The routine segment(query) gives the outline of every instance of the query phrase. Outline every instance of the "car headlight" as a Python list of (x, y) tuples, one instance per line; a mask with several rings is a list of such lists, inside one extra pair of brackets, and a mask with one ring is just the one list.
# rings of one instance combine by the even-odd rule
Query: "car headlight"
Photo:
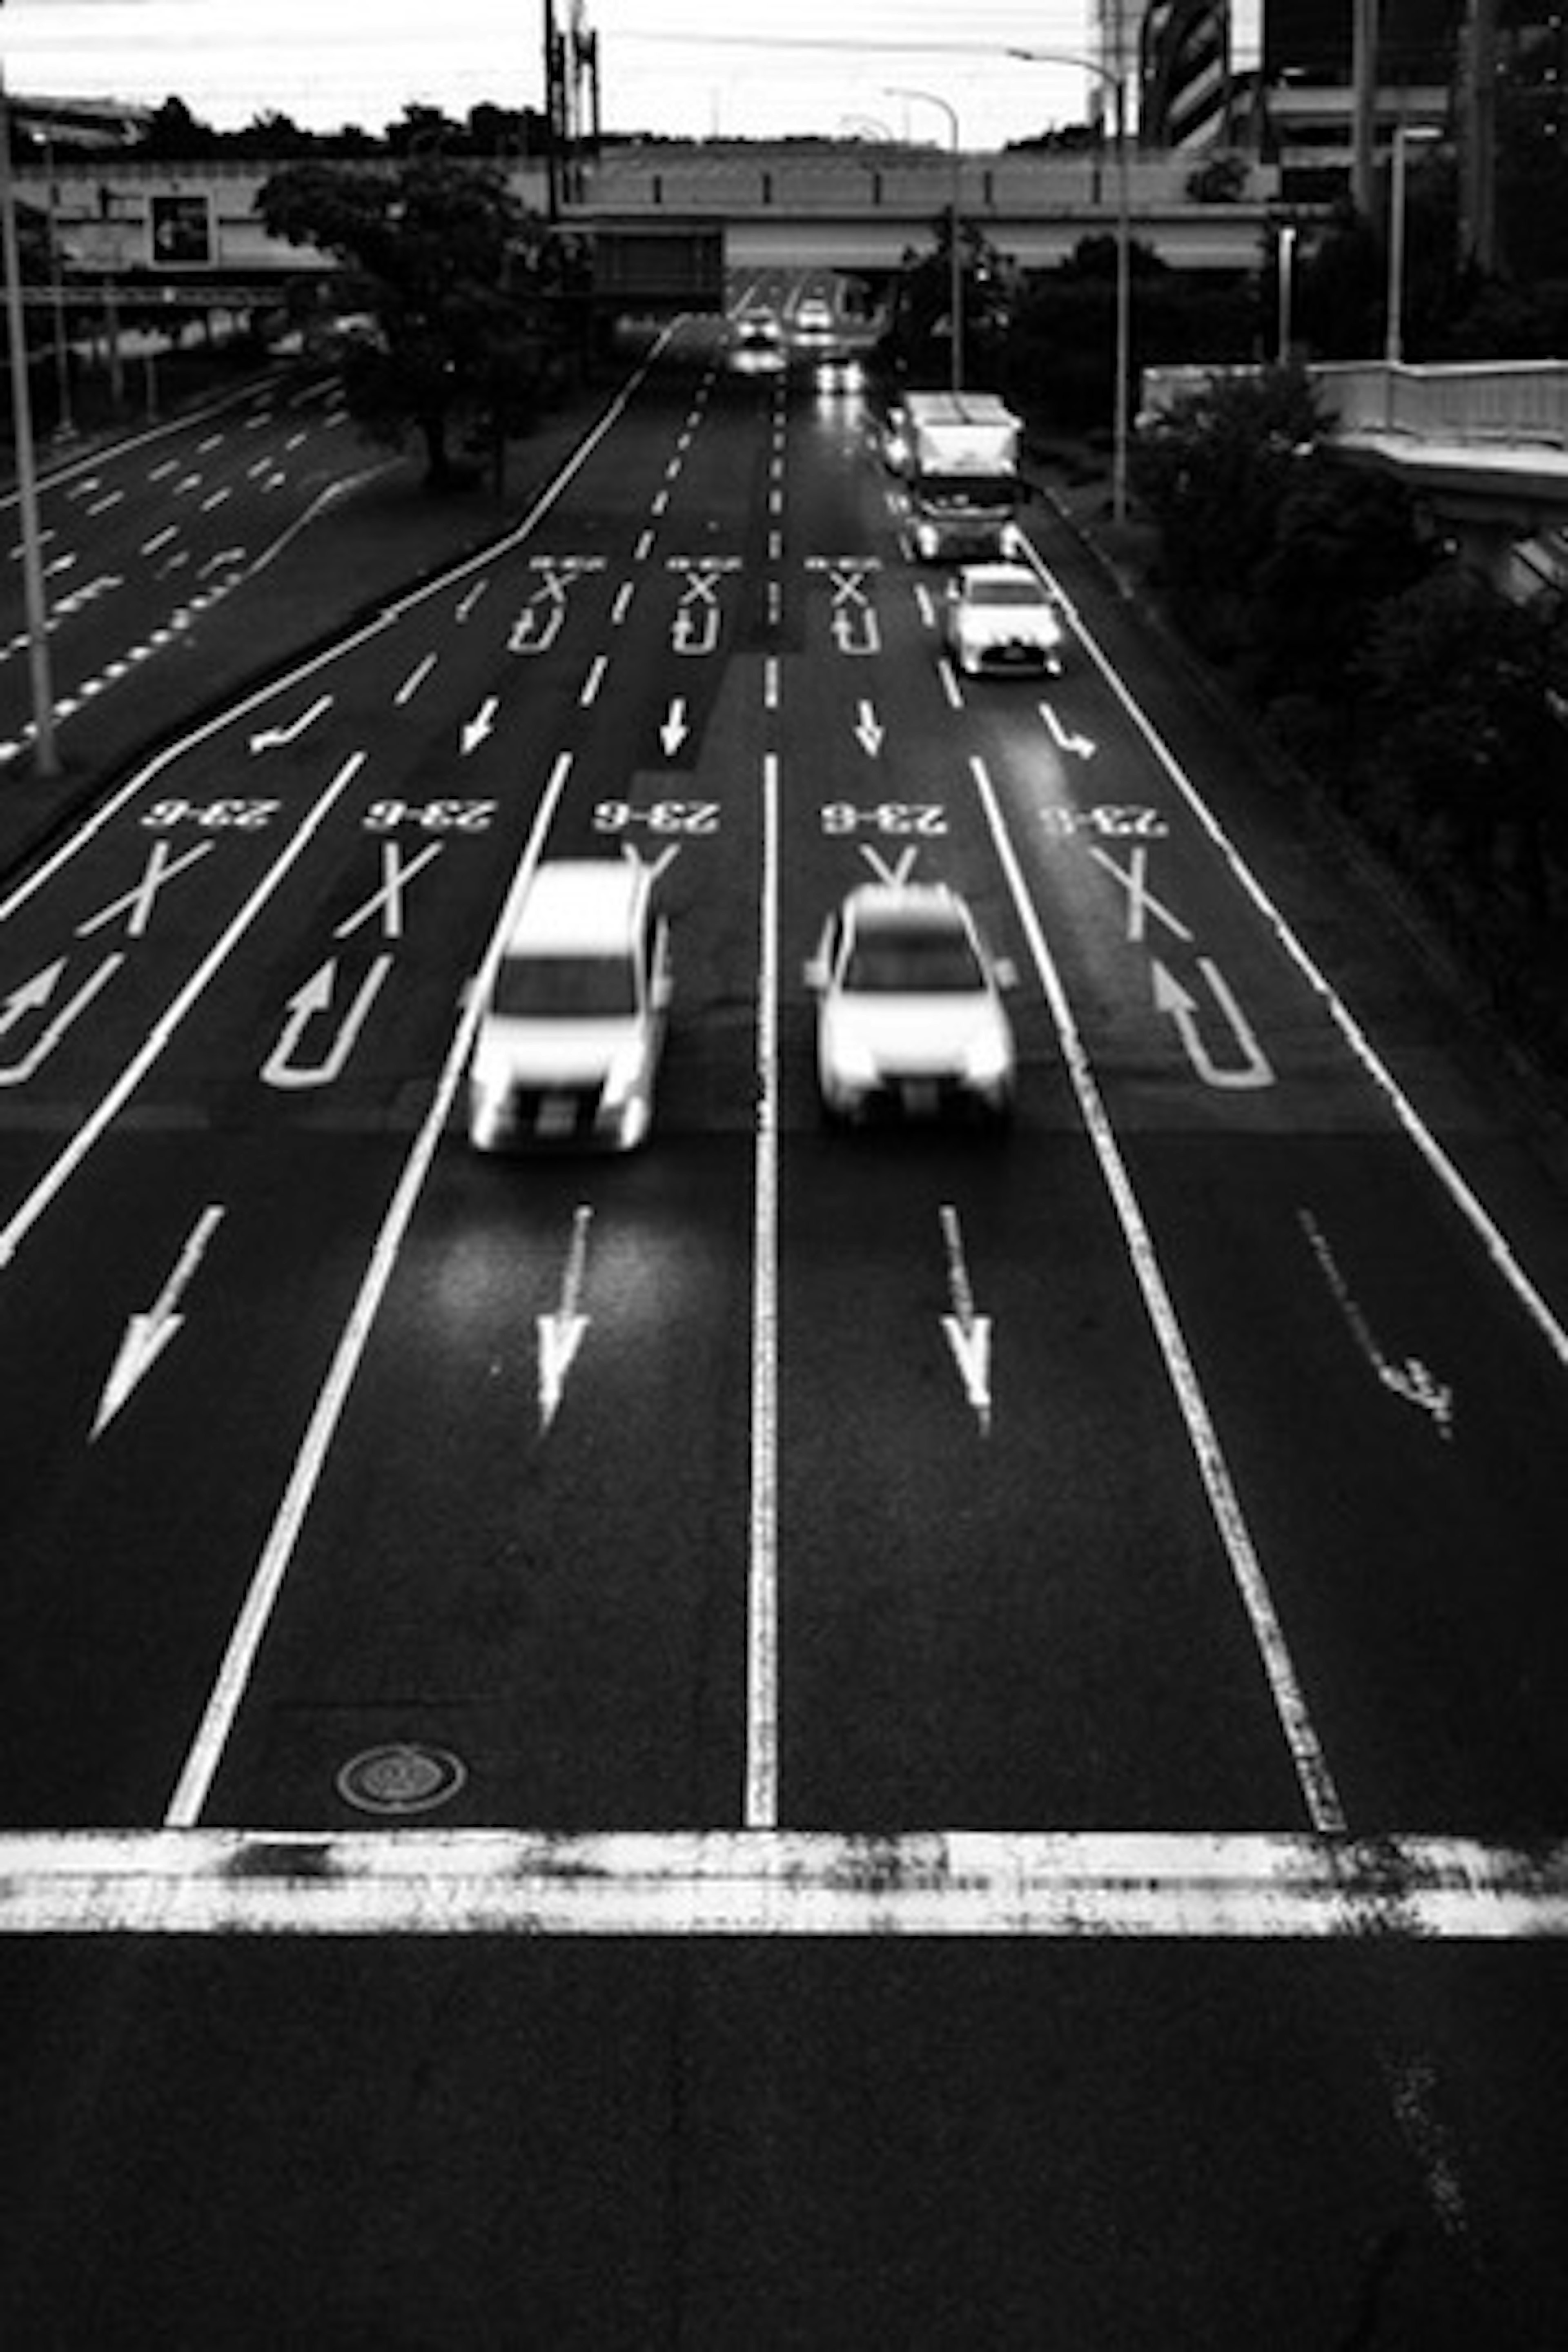
[(856, 1088), (868, 1087), (876, 1084), (879, 1074), (874, 1052), (864, 1040), (836, 1024), (829, 1029), (825, 1041), (824, 1064), (835, 1083)]
[(1012, 1064), (1010, 1042), (999, 1030), (986, 1030), (972, 1039), (965, 1053), (963, 1067), (965, 1079), (975, 1085), (994, 1084), (1008, 1076)]
[(605, 1110), (613, 1113), (619, 1112), (639, 1090), (644, 1074), (645, 1058), (640, 1039), (633, 1038), (615, 1054), (607, 1069), (601, 1097)]

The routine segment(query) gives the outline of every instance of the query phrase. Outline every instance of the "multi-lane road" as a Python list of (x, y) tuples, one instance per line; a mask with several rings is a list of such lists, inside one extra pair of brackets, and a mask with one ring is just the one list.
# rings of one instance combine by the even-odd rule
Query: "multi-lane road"
[[(1066, 675), (1044, 686), (957, 679), (858, 397), (731, 371), (713, 332), (683, 326), (627, 382), (514, 537), (166, 749), (0, 897), (0, 1738), (5, 1753), (0, 2307), (18, 2345), (1542, 2345), (1566, 2340), (1568, 1811), (1568, 1265), (1561, 1193), (1494, 1093), (1468, 1076), (1405, 951), (1279, 822), (1276, 780), (1194, 693), (1043, 506), (1030, 536), (1075, 617)], [(653, 865), (674, 933), (676, 997), (653, 1140), (626, 1160), (478, 1158), (462, 1129), (474, 990), (534, 862), (569, 853)], [(805, 961), (836, 899), (872, 876), (952, 882), (1018, 971), (1019, 1111), (1010, 1134), (828, 1131), (817, 1115)]]

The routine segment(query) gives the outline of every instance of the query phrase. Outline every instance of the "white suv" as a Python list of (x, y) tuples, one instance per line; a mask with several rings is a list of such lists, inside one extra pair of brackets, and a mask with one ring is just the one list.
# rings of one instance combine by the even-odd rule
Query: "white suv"
[(654, 1088), (672, 991), (668, 923), (656, 906), (651, 872), (635, 860), (589, 859), (542, 863), (532, 876), (478, 1025), (469, 1076), (469, 1136), (480, 1151), (522, 1143), (602, 1144), (625, 1150), (643, 1142), (651, 1125)]

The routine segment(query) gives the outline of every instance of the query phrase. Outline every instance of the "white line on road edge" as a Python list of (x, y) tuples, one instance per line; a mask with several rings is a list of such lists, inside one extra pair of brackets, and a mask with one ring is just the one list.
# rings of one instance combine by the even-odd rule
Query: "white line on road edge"
[(754, 1150), (753, 1261), (745, 1784), (744, 1822), (750, 1831), (773, 1829), (778, 1808), (777, 1444), (778, 1047), (779, 764), (775, 751), (763, 755), (763, 866), (760, 912), (757, 1048), (758, 1095)]
[(0, 1838), (0, 1935), (87, 1934), (764, 1936), (868, 1936), (1415, 1942), (1568, 1937), (1568, 1843), (1507, 1847), (1428, 1834), (1356, 1840), (1269, 1832), (912, 1832), (898, 1835), (772, 1832), (566, 1832), (395, 1829), (327, 1834), (228, 1830), (11, 1833)]
[(184, 985), (159, 1016), (138, 1050), (104, 1097), (76, 1130), (67, 1150), (59, 1155), (0, 1232), (0, 1269), (11, 1262), (18, 1247), (154, 1065), (187, 1014), (270, 899), (357, 774), (368, 755), (357, 751), (344, 763), (279, 856)]
[(169, 1828), (188, 1828), (199, 1821), (347, 1400), (470, 1055), (473, 1038), (504, 949), (570, 773), (573, 755), (563, 751), (554, 763), (510, 888), (459, 1021), (433, 1096), (376, 1239), (366, 1273), (333, 1358), (199, 1727), (165, 1817)]
[(1331, 1834), (1343, 1831), (1346, 1820), (1331, 1774), (1310, 1718), (1274, 1604), (1149, 1231), (1064, 987), (1039, 921), (985, 764), (977, 754), (969, 761), (985, 816), (1048, 1003), (1079, 1106), (1125, 1238), (1131, 1260), (1185, 1427), (1212, 1513), (1253, 1631), (1313, 1830)]
[[(1072, 621), (1089, 656), (1235, 877), (1328, 1013), (1352, 1052), (1384, 1097), (1402, 1128), (1480, 1242), (1503, 1279), (1563, 1368), (1568, 1369), (1568, 1330), (1525, 1270), (1502, 1231), (1398, 1083), (1396, 1077), (1241, 855), (1076, 611)], [(1054, 587), (1051, 576), (1037, 556), (1036, 566)]]

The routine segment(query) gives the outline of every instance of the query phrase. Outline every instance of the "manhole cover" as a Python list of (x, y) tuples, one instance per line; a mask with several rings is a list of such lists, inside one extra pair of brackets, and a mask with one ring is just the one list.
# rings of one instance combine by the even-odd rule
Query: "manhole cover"
[(413, 1743), (393, 1743), (364, 1751), (346, 1763), (336, 1777), (339, 1793), (351, 1804), (363, 1811), (385, 1815), (405, 1815), (436, 1809), (456, 1794), (466, 1782), (466, 1769), (459, 1759), (447, 1750)]

